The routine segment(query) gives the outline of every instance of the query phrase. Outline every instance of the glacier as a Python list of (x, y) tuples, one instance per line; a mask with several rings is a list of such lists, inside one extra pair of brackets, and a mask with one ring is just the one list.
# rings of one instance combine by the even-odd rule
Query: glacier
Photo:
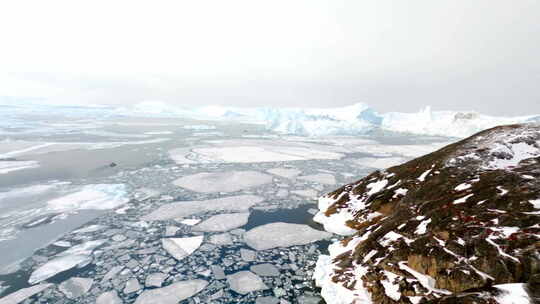
[[(540, 123), (540, 114), (512, 117), (496, 117), (470, 111), (434, 111), (428, 105), (416, 112), (408, 113), (395, 112), (379, 113), (365, 103), (356, 103), (348, 106), (331, 108), (309, 108), (233, 107), (216, 105), (196, 107), (174, 106), (161, 101), (145, 101), (129, 106), (94, 105), (84, 106), (49, 105), (43, 102), (29, 101), (12, 101), (0, 99), (0, 112), (5, 118), (4, 122), (0, 122), (0, 133), (8, 134), (13, 125), (20, 129), (46, 129), (51, 127), (36, 122), (32, 123), (18, 119), (21, 114), (44, 115), (48, 113), (56, 113), (80, 119), (95, 117), (109, 118), (114, 117), (151, 117), (184, 118), (202, 121), (230, 121), (261, 124), (269, 131), (287, 135), (310, 136), (359, 135), (368, 135), (376, 131), (382, 131), (421, 135), (465, 138), (481, 130), (504, 124), (525, 123)], [(55, 131), (63, 130), (66, 126), (55, 126)], [(192, 129), (189, 125), (185, 129)]]
[[(186, 118), (205, 120), (220, 120), (264, 124), (267, 130), (286, 135), (313, 136), (356, 135), (367, 135), (376, 131), (384, 131), (420, 135), (453, 137), (462, 138), (467, 137), (481, 130), (504, 124), (525, 123), (540, 123), (540, 115), (534, 115), (511, 117), (499, 117), (486, 115), (470, 111), (463, 112), (457, 111), (433, 111), (429, 106), (412, 113), (403, 113), (397, 112), (379, 113), (364, 103), (356, 103), (349, 106), (330, 108), (272, 108), (268, 107), (258, 108), (250, 108), (215, 106), (209, 106), (194, 108), (168, 106), (160, 102), (144, 102), (144, 108), (137, 104), (133, 107), (137, 111), (124, 111), (123, 114), (134, 115), (156, 115), (156, 113), (162, 113), (167, 116), (176, 115)], [(144, 112), (140, 109), (149, 109)]]

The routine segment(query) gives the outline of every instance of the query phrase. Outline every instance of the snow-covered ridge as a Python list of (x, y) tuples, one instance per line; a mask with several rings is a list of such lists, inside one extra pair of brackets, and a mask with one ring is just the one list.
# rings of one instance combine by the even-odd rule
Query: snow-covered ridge
[(499, 125), (540, 121), (540, 115), (535, 115), (515, 117), (496, 117), (473, 112), (443, 111), (432, 111), (430, 107), (426, 107), (415, 113), (402, 113), (396, 112), (378, 113), (364, 103), (357, 103), (349, 106), (332, 108), (273, 108), (269, 107), (255, 108), (215, 106), (192, 107), (172, 105), (159, 101), (144, 101), (131, 106), (100, 106), (96, 105), (84, 106), (48, 105), (41, 102), (4, 101), (0, 100), (0, 112), (11, 125), (18, 125), (16, 115), (25, 114), (39, 115), (49, 113), (74, 117), (114, 117), (119, 116), (185, 118), (199, 120), (221, 120), (264, 124), (268, 130), (284, 134), (289, 134), (305, 136), (350, 135), (368, 134), (377, 130), (437, 136), (466, 137), (485, 129)]
[(530, 245), (538, 242), (540, 231), (540, 126), (520, 125), (499, 127), (481, 132), (472, 137), (401, 165), (373, 173), (357, 182), (342, 187), (320, 198), (319, 211), (314, 220), (324, 225), (327, 231), (346, 236), (329, 246), (329, 255), (321, 256), (316, 266), (314, 277), (328, 303), (420, 303), (426, 301), (433, 303), (533, 303), (531, 292), (537, 290), (539, 282), (522, 277), (521, 270), (536, 276), (539, 270), (530, 268), (531, 263), (540, 263), (540, 248)]

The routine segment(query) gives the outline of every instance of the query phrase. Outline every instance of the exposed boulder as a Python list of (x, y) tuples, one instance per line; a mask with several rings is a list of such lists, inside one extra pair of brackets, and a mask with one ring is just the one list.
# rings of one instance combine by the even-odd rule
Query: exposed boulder
[(322, 197), (319, 201), (319, 212), (314, 219), (323, 224), (327, 230), (345, 235), (342, 240), (329, 246), (329, 256), (320, 256), (314, 277), (328, 303), (349, 303), (367, 301), (375, 303), (501, 303), (514, 292), (521, 297), (528, 296), (531, 304), (540, 287), (540, 125), (512, 125), (493, 128), (419, 158), (383, 171), (377, 171), (358, 181), (344, 186)]

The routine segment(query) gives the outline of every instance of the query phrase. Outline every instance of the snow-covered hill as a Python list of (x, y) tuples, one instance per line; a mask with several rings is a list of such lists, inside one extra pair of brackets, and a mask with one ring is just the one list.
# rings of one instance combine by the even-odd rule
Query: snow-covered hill
[(314, 277), (328, 303), (339, 304), (362, 303), (437, 303), (517, 304), (536, 303), (540, 296), (540, 195), (540, 126), (524, 125), (514, 125), (493, 128), (424, 156), (384, 171), (377, 171), (357, 182), (347, 185), (322, 197), (319, 201), (319, 211), (314, 220), (323, 224), (326, 230), (346, 237), (329, 246), (329, 255), (321, 256), (317, 264)]

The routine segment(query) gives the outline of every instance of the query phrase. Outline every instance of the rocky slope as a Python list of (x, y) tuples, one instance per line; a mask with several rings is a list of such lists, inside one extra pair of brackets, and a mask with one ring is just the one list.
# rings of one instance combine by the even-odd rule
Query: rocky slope
[(329, 256), (320, 256), (314, 276), (327, 303), (539, 303), (540, 291), (540, 125), (511, 125), (489, 129), (432, 153), (384, 171), (377, 171), (354, 183), (346, 185), (322, 197), (319, 201), (319, 212), (314, 219), (323, 224), (326, 230), (346, 236), (341, 240), (329, 246)]

